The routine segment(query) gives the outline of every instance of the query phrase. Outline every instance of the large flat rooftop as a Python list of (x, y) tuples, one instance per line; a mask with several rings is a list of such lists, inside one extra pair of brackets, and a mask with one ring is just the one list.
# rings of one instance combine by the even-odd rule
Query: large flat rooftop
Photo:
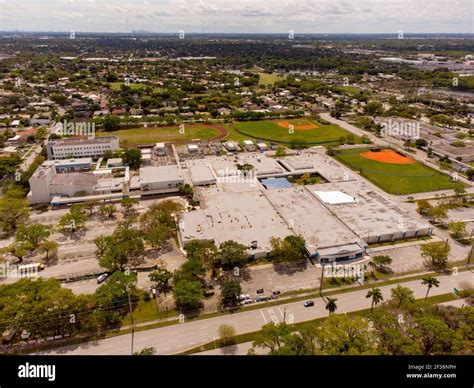
[(416, 221), (394, 203), (389, 200), (380, 192), (376, 190), (370, 185), (360, 180), (348, 182), (330, 183), (319, 185), (305, 186), (317, 198), (317, 191), (323, 192), (340, 191), (355, 199), (354, 203), (334, 204), (325, 203), (325, 206), (339, 219), (360, 237), (366, 241), (370, 241), (377, 236), (397, 234), (419, 230), (425, 230), (431, 227), (426, 224), (422, 224)]
[(249, 247), (253, 241), (257, 241), (257, 252), (271, 251), (270, 240), (273, 236), (283, 238), (292, 234), (291, 230), (260, 190), (251, 190), (234, 193), (217, 193), (205, 195), (201, 203), (202, 209), (182, 214), (181, 235), (184, 244), (194, 239), (205, 240), (213, 240), (217, 245), (228, 240), (233, 240)]
[(104, 137), (82, 138), (68, 138), (50, 141), (49, 144), (56, 146), (71, 146), (78, 145), (99, 144), (106, 144), (112, 142), (110, 141), (118, 140), (118, 138), (114, 136), (102, 136)]
[(173, 182), (183, 180), (183, 175), (181, 169), (176, 165), (168, 165), (164, 166), (152, 166), (144, 167), (140, 168), (140, 184), (164, 183), (169, 182)]
[(346, 245), (360, 242), (360, 238), (343, 223), (331, 214), (331, 212), (325, 207), (309, 192), (303, 186), (291, 188), (267, 190), (263, 192), (275, 209), (293, 230), (295, 235), (301, 235), (306, 241), (308, 250), (313, 253), (322, 248)]

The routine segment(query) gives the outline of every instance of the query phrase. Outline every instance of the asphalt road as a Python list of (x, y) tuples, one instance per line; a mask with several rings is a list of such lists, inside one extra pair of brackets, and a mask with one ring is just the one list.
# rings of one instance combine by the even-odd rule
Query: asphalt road
[[(183, 323), (136, 333), (135, 338), (134, 351), (138, 351), (146, 347), (154, 347), (158, 354), (174, 354), (204, 344), (218, 337), (218, 329), (220, 325), (227, 324), (232, 325), (238, 334), (257, 331), (265, 324), (272, 321), (276, 323), (282, 322), (285, 314), (288, 322), (301, 322), (327, 316), (324, 303), (320, 298), (316, 298), (314, 307), (304, 308), (302, 302), (295, 302), (267, 308), (263, 307), (260, 309)], [(93, 342), (63, 348), (41, 353), (55, 355), (126, 355), (131, 353), (131, 334), (128, 334)], [(371, 300), (366, 297), (368, 290), (364, 289), (342, 294), (336, 295), (338, 308), (337, 313), (345, 313), (370, 308)], [(430, 296), (438, 295), (453, 292), (454, 287), (460, 287), (460, 283), (468, 281), (474, 284), (474, 276), (472, 272), (466, 271), (454, 276), (439, 276), (440, 287), (431, 289)], [(426, 286), (422, 285), (420, 280), (400, 283), (412, 289), (417, 300), (425, 297)], [(397, 285), (380, 286), (385, 300), (390, 298), (390, 289)]]

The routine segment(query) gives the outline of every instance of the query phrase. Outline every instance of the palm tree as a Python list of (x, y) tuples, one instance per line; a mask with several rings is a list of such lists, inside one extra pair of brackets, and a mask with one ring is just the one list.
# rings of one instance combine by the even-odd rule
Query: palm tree
[(326, 303), (326, 310), (328, 310), (330, 314), (335, 312), (337, 308), (337, 304), (336, 303), (337, 299), (336, 298), (332, 298), (328, 297)]
[(371, 311), (372, 313), (374, 305), (376, 305), (380, 302), (383, 301), (383, 296), (380, 289), (378, 288), (372, 288), (372, 290), (371, 290), (367, 293), (366, 298), (372, 298)]
[(437, 278), (431, 275), (429, 275), (423, 278), (422, 279), (422, 283), (423, 285), (427, 285), (427, 291), (425, 297), (425, 303), (426, 301), (430, 290), (433, 286), (438, 287), (439, 287), (440, 282), (439, 281)]
[(368, 262), (367, 265), (370, 268), (371, 272), (371, 276), (374, 276), (374, 273), (377, 268), (377, 264), (373, 261), (372, 260)]

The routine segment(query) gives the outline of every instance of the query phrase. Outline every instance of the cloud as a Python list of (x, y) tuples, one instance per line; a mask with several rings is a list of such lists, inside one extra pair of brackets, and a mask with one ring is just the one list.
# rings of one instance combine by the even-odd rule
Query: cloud
[(289, 27), (300, 33), (350, 32), (354, 33), (375, 32), (389, 33), (401, 30), (413, 32), (473, 32), (471, 6), (464, 0), (416, 0), (242, 0), (236, 1), (220, 0), (12, 0), (0, 0), (0, 29), (41, 30), (68, 30), (72, 28), (71, 23), (80, 26), (82, 30), (97, 32), (120, 32), (125, 30), (127, 19), (129, 29), (144, 29), (156, 32), (166, 32), (175, 31), (185, 26), (186, 31), (200, 31), (203, 25), (213, 25), (216, 32), (254, 32), (258, 23), (260, 32), (285, 32)]

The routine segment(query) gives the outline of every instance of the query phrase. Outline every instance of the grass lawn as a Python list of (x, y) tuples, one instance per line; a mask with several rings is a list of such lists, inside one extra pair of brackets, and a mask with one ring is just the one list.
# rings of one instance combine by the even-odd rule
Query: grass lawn
[(364, 158), (359, 154), (369, 151), (369, 149), (359, 149), (357, 150), (344, 150), (337, 153), (336, 158), (337, 159), (355, 171), (362, 172), (363, 176), (390, 194), (401, 195), (424, 192), (453, 189), (456, 187), (464, 187), (465, 185), (460, 182), (454, 182), (447, 176), (421, 163), (417, 162), (410, 164), (393, 164), (380, 162)]
[(208, 125), (204, 124), (185, 124), (185, 132), (180, 134), (178, 126), (169, 126), (157, 127), (124, 129), (115, 131), (105, 132), (98, 132), (96, 136), (118, 136), (120, 141), (120, 146), (126, 148), (140, 144), (150, 144), (158, 142), (181, 142), (190, 141), (194, 139), (209, 140), (217, 138), (222, 134), (218, 128), (227, 129), (225, 124)]
[[(111, 90), (113, 90), (117, 91), (121, 90), (121, 86), (125, 84), (122, 82), (113, 82), (108, 84)], [(148, 86), (147, 85), (138, 83), (130, 83), (129, 87), (133, 90), (139, 90), (144, 89)], [(153, 87), (153, 91), (156, 92), (161, 92), (165, 90), (166, 89)]]
[[(302, 140), (308, 143), (332, 143), (337, 142), (339, 138), (343, 137), (352, 136), (355, 143), (361, 143), (360, 138), (355, 136), (336, 125), (324, 125), (314, 120), (308, 119), (293, 119), (291, 120), (265, 120), (259, 121), (237, 122), (234, 124), (236, 129), (250, 137), (270, 141), (288, 143), (294, 140)], [(287, 122), (294, 126), (294, 130), (291, 134), (289, 129), (279, 125), (279, 123)], [(310, 129), (300, 129), (299, 126), (317, 126), (316, 128)]]
[[(121, 86), (125, 84), (122, 82), (111, 82), (113, 83), (109, 83), (109, 87), (113, 90), (117, 90), (115, 91), (121, 90)], [(133, 90), (145, 89), (145, 85), (141, 84), (134, 83), (130, 83), (129, 87)]]
[(284, 77), (274, 73), (270, 74), (264, 73), (259, 73), (259, 85), (272, 85), (276, 82), (284, 79)]
[[(145, 301), (141, 295), (138, 303), (133, 310), (134, 324), (145, 322), (172, 317), (177, 315), (177, 312), (173, 309), (165, 311), (157, 311), (156, 300), (152, 299)], [(130, 314), (126, 314), (122, 321), (121, 326), (127, 326), (131, 324)]]

